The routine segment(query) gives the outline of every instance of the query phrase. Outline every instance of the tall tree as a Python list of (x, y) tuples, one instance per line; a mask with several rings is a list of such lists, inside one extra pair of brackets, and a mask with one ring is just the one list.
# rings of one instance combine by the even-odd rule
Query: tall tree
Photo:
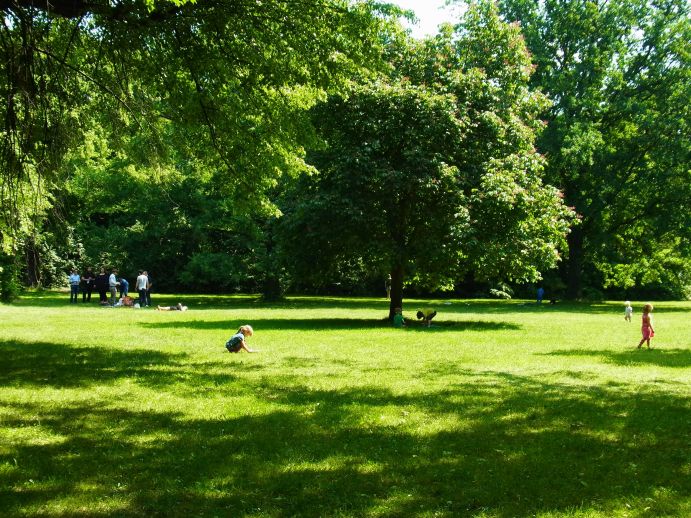
[[(314, 111), (327, 147), (312, 157), (319, 174), (299, 180), (291, 203), (286, 204), (284, 251), (301, 277), (342, 274), (351, 268), (366, 268), (393, 276), (389, 317), (402, 305), (404, 283), (415, 282), (433, 288), (448, 288), (469, 271), (484, 279), (537, 280), (541, 271), (554, 265), (558, 259), (556, 248), (567, 232), (569, 211), (563, 206), (557, 190), (542, 184), (540, 177), (542, 158), (534, 151), (533, 142), (540, 123), (534, 119), (545, 98), (528, 90), (529, 60), (517, 29), (502, 23), (491, 3), (483, 3), (467, 12), (460, 39), (448, 32), (427, 43), (405, 42), (390, 50), (394, 66), (391, 79), (354, 88), (345, 99), (334, 98)], [(495, 51), (489, 59), (486, 47)]]
[(567, 202), (575, 207), (582, 221), (570, 235), (565, 273), (570, 296), (579, 297), (585, 285), (605, 286), (664, 285), (678, 290), (691, 284), (691, 177), (690, 164), (691, 64), (688, 43), (691, 38), (690, 4), (684, 0), (593, 0), (574, 2), (562, 0), (501, 0), (499, 4), (506, 18), (519, 21), (537, 68), (531, 84), (542, 89), (555, 102), (545, 113), (548, 125), (537, 145), (548, 156), (547, 179), (563, 189)]

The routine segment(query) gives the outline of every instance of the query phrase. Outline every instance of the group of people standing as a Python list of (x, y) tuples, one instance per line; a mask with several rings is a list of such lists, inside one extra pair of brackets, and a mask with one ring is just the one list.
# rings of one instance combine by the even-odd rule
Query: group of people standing
[[(96, 291), (99, 295), (100, 305), (117, 306), (117, 301), (129, 296), (129, 283), (125, 278), (118, 275), (118, 268), (112, 268), (109, 274), (102, 267), (97, 275), (89, 266), (82, 275), (78, 274), (76, 269), (72, 270), (69, 276), (70, 289), (70, 303), (77, 304), (79, 291), (81, 291), (83, 303), (91, 302), (92, 293)], [(151, 293), (152, 281), (147, 271), (139, 271), (136, 283), (136, 287), (139, 297), (138, 301), (141, 307), (151, 306)]]

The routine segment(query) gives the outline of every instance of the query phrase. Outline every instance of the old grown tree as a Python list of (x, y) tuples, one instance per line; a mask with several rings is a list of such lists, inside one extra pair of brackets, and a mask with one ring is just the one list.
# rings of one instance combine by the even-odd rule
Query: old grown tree
[(535, 117), (545, 99), (527, 88), (530, 69), (529, 58), (516, 27), (501, 23), (493, 6), (488, 2), (468, 11), (460, 38), (453, 38), (449, 31), (423, 44), (404, 42), (391, 50), (394, 70), (388, 79), (353, 88), (345, 98), (335, 97), (315, 110), (315, 118), (326, 145), (311, 158), (319, 173), (299, 180), (285, 206), (283, 250), (297, 276), (335, 278), (354, 268), (393, 276), (389, 318), (397, 307), (403, 307), (403, 286), (412, 282), (434, 289), (450, 288), (469, 271), (480, 278), (523, 281), (536, 280), (544, 269), (554, 266), (558, 258), (557, 248), (567, 233), (569, 214), (557, 190), (541, 183), (542, 158), (532, 146), (540, 123)]

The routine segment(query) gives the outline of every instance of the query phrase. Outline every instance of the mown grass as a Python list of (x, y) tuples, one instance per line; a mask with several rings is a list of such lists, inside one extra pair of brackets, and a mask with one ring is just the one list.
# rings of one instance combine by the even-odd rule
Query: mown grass
[[(405, 315), (412, 316), (417, 305), (433, 305), (440, 311), (432, 328), (393, 329), (386, 325), (387, 301), (382, 299), (293, 297), (279, 304), (264, 304), (251, 297), (159, 297), (154, 303), (188, 303), (190, 310), (184, 313), (67, 304), (67, 294), (44, 293), (24, 296), (16, 305), (0, 306), (0, 508), (1, 516), (360, 516), (601, 517), (691, 516), (691, 303), (656, 303), (654, 350), (634, 350), (640, 336), (640, 303), (635, 304), (634, 324), (624, 323), (622, 303), (572, 304), (539, 307), (522, 301), (407, 301)], [(227, 354), (222, 344), (243, 323), (253, 324), (256, 334), (249, 342), (260, 354)]]

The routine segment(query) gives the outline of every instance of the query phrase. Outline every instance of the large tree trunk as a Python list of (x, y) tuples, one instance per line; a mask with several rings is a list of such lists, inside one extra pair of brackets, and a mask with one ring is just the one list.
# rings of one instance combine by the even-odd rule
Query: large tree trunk
[(566, 298), (572, 300), (580, 298), (582, 291), (583, 260), (584, 252), (583, 248), (584, 234), (581, 226), (573, 227), (567, 239), (569, 248), (569, 254), (566, 271), (566, 283), (567, 287)]
[(281, 282), (278, 276), (270, 273), (267, 273), (262, 284), (262, 296), (264, 300), (269, 301), (280, 301), (283, 297), (283, 291), (282, 287)]
[(399, 265), (392, 268), (391, 275), (391, 290), (390, 303), (389, 320), (392, 321), (395, 314), (395, 309), (400, 307), (402, 311), (403, 293), (403, 267)]
[(25, 245), (25, 254), (26, 260), (25, 264), (26, 268), (26, 281), (27, 285), (33, 288), (39, 287), (41, 283), (40, 264), (40, 252), (36, 245), (35, 240), (32, 236)]

